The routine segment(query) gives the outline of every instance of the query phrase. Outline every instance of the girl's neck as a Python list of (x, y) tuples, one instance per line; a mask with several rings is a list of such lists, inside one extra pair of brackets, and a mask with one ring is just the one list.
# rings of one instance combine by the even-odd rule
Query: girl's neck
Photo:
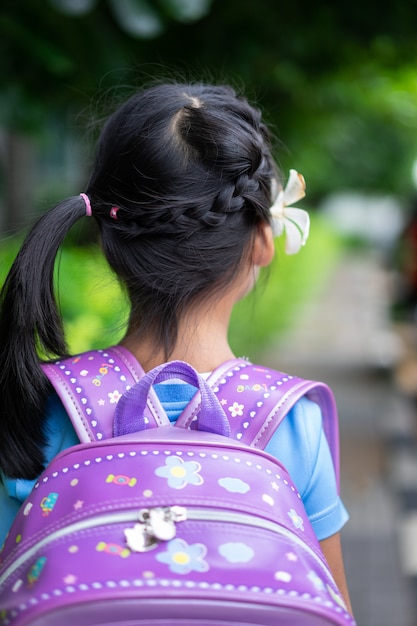
[[(225, 311), (219, 312), (218, 308), (206, 310), (204, 314), (197, 312), (188, 315), (179, 323), (178, 338), (175, 346), (168, 360), (181, 360), (187, 362), (200, 372), (207, 372), (211, 371), (222, 363), (235, 357), (228, 341), (228, 326), (231, 310), (225, 314)], [(146, 372), (166, 361), (163, 348), (158, 348), (156, 338), (150, 335), (143, 336), (129, 329), (121, 344), (133, 353)]]
[[(181, 360), (187, 362), (201, 373), (211, 371), (226, 361), (235, 358), (228, 341), (228, 331), (230, 319), (235, 304), (249, 292), (256, 280), (257, 268), (248, 261), (242, 268), (235, 280), (230, 282), (227, 289), (221, 294), (217, 293), (212, 297), (197, 304), (186, 312), (179, 321), (177, 340), (174, 348), (168, 360)], [(155, 335), (136, 332), (133, 324), (128, 330), (122, 344), (134, 354), (143, 368), (147, 371), (166, 361), (164, 350), (159, 347)]]
[[(235, 357), (230, 347), (227, 343), (224, 345), (217, 341), (217, 345), (211, 344), (211, 346), (198, 344), (191, 346), (182, 345), (181, 348), (178, 343), (168, 359), (169, 361), (178, 360), (184, 361), (191, 364), (199, 373), (210, 372), (222, 363)], [(149, 371), (158, 365), (163, 363), (167, 360), (163, 350), (155, 349), (155, 345), (147, 341), (137, 341), (133, 337), (126, 336), (121, 344), (129, 350), (137, 359), (145, 371)]]

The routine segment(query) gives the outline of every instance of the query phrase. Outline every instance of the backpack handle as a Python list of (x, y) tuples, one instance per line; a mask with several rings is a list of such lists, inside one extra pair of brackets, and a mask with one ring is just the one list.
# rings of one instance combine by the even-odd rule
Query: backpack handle
[(144, 413), (150, 389), (153, 384), (176, 378), (195, 386), (201, 395), (201, 404), (197, 419), (197, 429), (230, 437), (231, 431), (230, 425), (217, 397), (207, 383), (190, 364), (182, 361), (173, 361), (158, 366), (151, 370), (132, 387), (122, 395), (116, 407), (113, 425), (114, 436), (126, 435), (146, 429)]

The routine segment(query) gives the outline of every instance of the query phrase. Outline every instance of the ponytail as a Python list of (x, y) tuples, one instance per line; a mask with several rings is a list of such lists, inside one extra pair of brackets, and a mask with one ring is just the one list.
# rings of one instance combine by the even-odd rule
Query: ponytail
[(226, 292), (230, 283), (239, 274), (252, 247), (257, 225), (270, 222), (271, 182), (276, 176), (268, 132), (259, 112), (229, 86), (175, 84), (160, 84), (136, 93), (108, 119), (101, 133), (86, 196), (65, 200), (39, 220), (27, 238), (9, 274), (0, 297), (0, 468), (7, 477), (35, 478), (42, 469), (44, 461), (43, 448), (46, 442), (44, 427), (45, 406), (50, 386), (40, 367), (39, 358), (51, 359), (67, 355), (62, 323), (54, 294), (54, 268), (57, 252), (71, 226), (82, 216), (91, 214), (90, 199), (93, 199), (93, 213), (100, 231), (103, 252), (110, 266), (129, 294), (131, 314), (128, 330), (137, 338), (149, 337), (169, 358), (178, 340), (179, 321), (186, 311), (216, 293)]
[(73, 197), (61, 202), (38, 220), (26, 238), (10, 270), (0, 294), (0, 470), (9, 478), (36, 478), (44, 467), (43, 447), (46, 441), (43, 425), (43, 416), (49, 388), (49, 384), (39, 364), (39, 355), (46, 359), (61, 357), (67, 353), (62, 322), (54, 292), (54, 267), (58, 250), (69, 230), (75, 222), (86, 214), (85, 200), (79, 197)]

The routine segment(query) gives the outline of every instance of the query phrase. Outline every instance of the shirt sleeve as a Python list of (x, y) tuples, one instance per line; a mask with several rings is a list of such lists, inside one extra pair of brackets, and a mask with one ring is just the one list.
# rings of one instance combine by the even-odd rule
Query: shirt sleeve
[(0, 482), (0, 547), (2, 546), (7, 534), (20, 507), (21, 502), (10, 496), (3, 479)]
[(348, 514), (338, 492), (334, 467), (331, 452), (322, 425), (322, 416), (320, 408), (317, 404), (304, 397), (298, 401), (282, 422), (267, 445), (265, 451), (271, 454), (285, 466), (300, 494), (308, 516), (316, 535), (319, 540), (326, 539), (340, 530), (348, 519)]
[[(46, 431), (47, 445), (45, 449), (46, 462), (45, 466), (49, 465), (50, 461), (60, 452), (80, 442), (64, 408), (58, 397), (54, 394), (50, 398), (47, 405), (46, 422)], [(9, 530), (18, 511), (20, 506), (32, 490), (37, 480), (11, 479), (1, 476), (0, 485), (0, 546), (2, 545)]]

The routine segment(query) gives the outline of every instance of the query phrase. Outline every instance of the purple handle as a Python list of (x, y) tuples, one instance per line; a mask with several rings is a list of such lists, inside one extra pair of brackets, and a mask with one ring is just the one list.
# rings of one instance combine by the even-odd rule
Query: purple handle
[(201, 403), (197, 420), (197, 429), (230, 437), (231, 431), (229, 422), (216, 396), (205, 380), (201, 377), (193, 367), (182, 361), (173, 361), (158, 366), (150, 371), (143, 377), (120, 398), (115, 411), (113, 428), (114, 436), (126, 435), (146, 429), (144, 414), (150, 388), (154, 384), (176, 378), (193, 385), (201, 392)]

